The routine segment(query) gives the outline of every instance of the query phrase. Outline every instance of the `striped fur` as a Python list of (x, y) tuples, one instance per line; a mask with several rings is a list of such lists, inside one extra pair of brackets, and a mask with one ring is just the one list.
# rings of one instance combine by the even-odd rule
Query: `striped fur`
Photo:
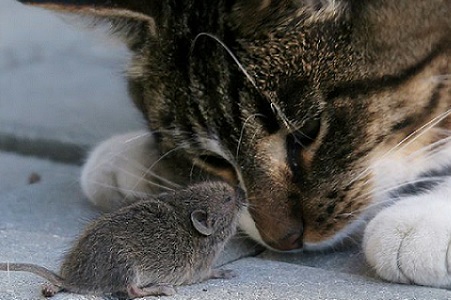
[[(447, 0), (368, 0), (288, 1), (255, 0), (115, 1), (97, 1), (82, 3), (79, 9), (96, 15), (95, 3), (103, 15), (108, 3), (115, 3), (113, 20), (116, 25), (125, 20), (133, 24), (130, 44), (134, 54), (128, 73), (130, 94), (146, 119), (161, 157), (158, 162), (166, 178), (182, 186), (216, 176), (246, 189), (250, 205), (242, 220), (241, 225), (254, 239), (275, 250), (291, 250), (302, 247), (314, 249), (334, 245), (353, 233), (383, 206), (392, 202), (395, 194), (403, 194), (413, 181), (449, 168), (451, 164), (451, 147), (447, 141), (451, 128), (449, 113), (451, 106), (451, 2)], [(25, 1), (62, 7), (73, 1)]]

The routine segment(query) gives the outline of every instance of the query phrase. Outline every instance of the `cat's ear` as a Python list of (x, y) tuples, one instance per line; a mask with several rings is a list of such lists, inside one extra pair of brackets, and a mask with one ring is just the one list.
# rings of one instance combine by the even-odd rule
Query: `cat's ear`
[(343, 11), (343, 8), (348, 6), (349, 0), (238, 0), (234, 3), (230, 17), (230, 24), (244, 34), (254, 34), (259, 28), (272, 27), (276, 27), (287, 20), (291, 17), (297, 17), (304, 15), (306, 19), (322, 19), (339, 11)]
[(107, 21), (114, 34), (118, 34), (125, 39), (128, 44), (132, 47), (135, 40), (143, 35), (156, 35), (157, 30), (155, 20), (159, 16), (161, 9), (161, 1), (120, 0), (19, 0), (19, 2), (67, 14), (91, 17), (93, 26)]
[(286, 10), (291, 11), (296, 10), (303, 9), (307, 10), (311, 12), (317, 12), (323, 10), (332, 9), (352, 1), (350, 0), (237, 0), (234, 5), (234, 10), (242, 12), (243, 17), (245, 16), (249, 17), (258, 15), (264, 13), (265, 11), (269, 11), (273, 13), (278, 11), (281, 14), (285, 14)]

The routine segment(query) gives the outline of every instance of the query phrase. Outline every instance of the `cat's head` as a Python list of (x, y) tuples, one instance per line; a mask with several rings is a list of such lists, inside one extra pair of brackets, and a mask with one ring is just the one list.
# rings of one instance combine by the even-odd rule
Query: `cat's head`
[[(163, 153), (173, 153), (190, 168), (192, 164), (232, 183), (238, 183), (246, 190), (250, 202), (249, 211), (242, 219), (241, 225), (252, 237), (277, 250), (292, 250), (303, 246), (318, 247), (331, 244), (350, 232), (363, 219), (375, 200), (373, 189), (384, 176), (396, 182), (404, 180), (396, 174), (383, 174), (383, 168), (376, 167), (382, 158), (395, 155), (402, 158), (436, 141), (438, 137), (429, 131), (398, 151), (390, 151), (411, 133), (450, 108), (449, 84), (429, 79), (450, 72), (449, 48), (451, 39), (450, 1), (330, 0), (169, 0), (151, 1), (125, 0), (47, 1), (31, 1), (53, 9), (79, 12), (110, 21), (114, 30), (124, 37), (134, 54), (128, 73), (131, 95), (159, 140)], [(398, 168), (406, 168), (410, 161)]]

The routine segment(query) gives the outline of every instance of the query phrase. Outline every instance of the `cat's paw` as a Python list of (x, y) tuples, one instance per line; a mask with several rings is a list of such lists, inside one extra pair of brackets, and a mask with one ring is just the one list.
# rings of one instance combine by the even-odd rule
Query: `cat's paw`
[(160, 191), (158, 184), (151, 184), (156, 181), (151, 179), (153, 170), (152, 165), (159, 160), (159, 154), (153, 137), (149, 132), (143, 131), (138, 131), (114, 136), (98, 145), (91, 153), (82, 169), (81, 180), (81, 186), (84, 193), (94, 204), (107, 211), (113, 210), (132, 202), (146, 194), (152, 193), (156, 193)]
[(383, 279), (394, 282), (440, 287), (451, 288), (451, 201), (448, 191), (438, 195), (434, 193), (409, 198), (401, 201), (379, 213), (367, 226), (364, 237), (363, 247), (367, 261)]

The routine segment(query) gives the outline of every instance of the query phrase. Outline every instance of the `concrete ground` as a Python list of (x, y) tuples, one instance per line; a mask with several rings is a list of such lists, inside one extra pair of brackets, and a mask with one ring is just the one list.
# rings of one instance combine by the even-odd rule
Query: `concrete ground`
[[(114, 134), (141, 128), (145, 125), (127, 98), (121, 71), (127, 60), (128, 53), (120, 44), (105, 39), (99, 34), (80, 30), (48, 12), (26, 7), (11, 0), (0, 0), (0, 256), (0, 262), (32, 262), (57, 270), (63, 253), (87, 222), (99, 214), (95, 207), (91, 206), (81, 193), (78, 180), (81, 163), (87, 151), (100, 141)], [(392, 284), (381, 281), (369, 270), (358, 247), (331, 253), (315, 253), (281, 254), (265, 251), (244, 237), (237, 237), (227, 248), (218, 264), (236, 270), (239, 276), (231, 280), (213, 280), (200, 284), (179, 288), (176, 296), (166, 299), (424, 299), (451, 299), (451, 291), (422, 287)], [(0, 276), (0, 300), (18, 299), (23, 300), (40, 299), (40, 285), (46, 281), (31, 274), (2, 272)], [(54, 299), (102, 299), (94, 297), (62, 293)]]

